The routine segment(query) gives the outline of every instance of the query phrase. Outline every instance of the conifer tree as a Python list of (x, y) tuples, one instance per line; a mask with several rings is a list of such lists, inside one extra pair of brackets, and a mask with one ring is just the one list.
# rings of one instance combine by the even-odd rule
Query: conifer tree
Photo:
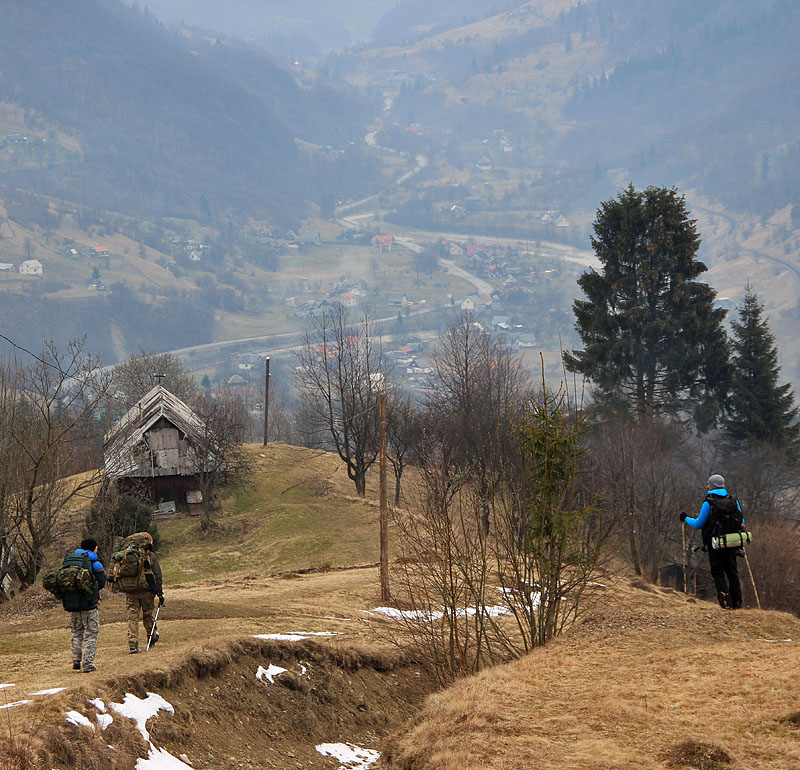
[(701, 428), (708, 428), (716, 422), (727, 388), (729, 374), (728, 343), (722, 324), (725, 311), (714, 307), (715, 292), (706, 284), (694, 280), (708, 268), (695, 258), (700, 244), (694, 221), (688, 218), (684, 198), (673, 189), (651, 187), (639, 192), (631, 185), (615, 199), (601, 203), (594, 225), (592, 245), (603, 268), (584, 273), (578, 282), (587, 298), (574, 303), (577, 329), (585, 349), (564, 354), (567, 369), (583, 374), (597, 385), (596, 400), (624, 404), (641, 416), (691, 410)]
[(726, 434), (733, 444), (744, 445), (768, 444), (780, 448), (785, 448), (797, 442), (800, 426), (797, 421), (798, 410), (795, 406), (790, 383), (778, 385), (780, 371), (777, 348), (767, 320), (763, 315), (763, 306), (748, 283), (743, 303), (739, 310), (739, 320), (733, 322), (732, 358), (733, 368), (729, 401), (729, 413), (723, 422)]

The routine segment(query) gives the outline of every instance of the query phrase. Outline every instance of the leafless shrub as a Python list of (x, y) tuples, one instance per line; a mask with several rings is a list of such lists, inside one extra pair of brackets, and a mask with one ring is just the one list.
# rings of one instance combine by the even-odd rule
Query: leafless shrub
[[(579, 503), (575, 485), (584, 422), (570, 406), (563, 392), (553, 395), (543, 392), (515, 423), (498, 463), (500, 471), (494, 494), (487, 500), (484, 479), (456, 461), (458, 449), (448, 442), (430, 442), (419, 464), (422, 493), (409, 511), (394, 511), (398, 557), (393, 566), (393, 594), (401, 599), (402, 611), (395, 612), (390, 638), (429, 666), (441, 683), (523, 653), (557, 635), (578, 617), (603, 553), (604, 540), (597, 536), (596, 511)], [(485, 527), (487, 502), (492, 528)]]

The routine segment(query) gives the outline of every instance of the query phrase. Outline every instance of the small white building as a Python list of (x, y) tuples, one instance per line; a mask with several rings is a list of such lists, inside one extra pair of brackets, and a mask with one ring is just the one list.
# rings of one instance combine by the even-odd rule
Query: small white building
[(461, 310), (468, 311), (482, 310), (488, 304), (479, 295), (470, 295), (463, 300), (460, 304)]
[(0, 263), (0, 271), (10, 271), (14, 269), (14, 264), (12, 263)]
[(43, 275), (43, 264), (37, 259), (31, 259), (22, 262), (19, 266), (19, 273), (26, 275)]

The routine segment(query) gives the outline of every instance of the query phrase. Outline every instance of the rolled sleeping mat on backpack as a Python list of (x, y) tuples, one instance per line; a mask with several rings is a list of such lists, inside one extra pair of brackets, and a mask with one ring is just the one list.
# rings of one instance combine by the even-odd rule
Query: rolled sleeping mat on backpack
[(730, 533), (712, 538), (712, 548), (717, 549), (735, 548), (749, 545), (752, 541), (752, 534), (749, 532), (743, 532), (739, 533)]

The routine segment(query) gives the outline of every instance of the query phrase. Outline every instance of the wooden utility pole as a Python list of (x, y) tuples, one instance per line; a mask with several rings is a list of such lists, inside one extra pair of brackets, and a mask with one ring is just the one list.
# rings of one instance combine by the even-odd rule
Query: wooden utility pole
[(268, 426), (269, 404), (270, 363), (270, 358), (266, 356), (265, 363), (265, 390), (263, 406), (264, 412), (263, 439), (263, 445), (267, 447), (268, 441)]
[(379, 472), (380, 484), (380, 569), (381, 601), (390, 602), (389, 576), (388, 571), (388, 516), (387, 493), (387, 460), (386, 453), (387, 449), (386, 432), (386, 398), (385, 389), (380, 392), (379, 410), (380, 430)]

